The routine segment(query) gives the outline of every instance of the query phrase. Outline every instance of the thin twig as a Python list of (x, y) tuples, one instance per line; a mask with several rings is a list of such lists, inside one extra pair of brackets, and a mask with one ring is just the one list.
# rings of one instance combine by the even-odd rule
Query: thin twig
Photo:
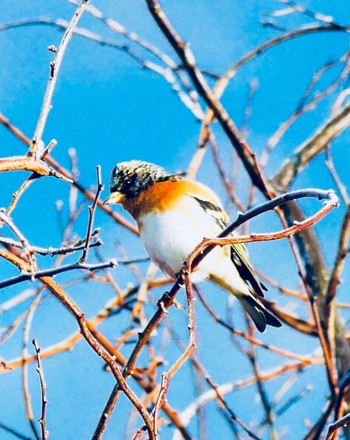
[(46, 429), (46, 412), (47, 402), (46, 385), (43, 368), (42, 367), (41, 354), (40, 356), (41, 350), (37, 343), (36, 339), (33, 339), (32, 342), (35, 348), (36, 353), (37, 365), (37, 370), (39, 377), (41, 391), (42, 403), (42, 407), (41, 416), (39, 420), (41, 427), (41, 440), (46, 440), (48, 437), (48, 432)]
[(344, 203), (346, 206), (350, 206), (350, 198), (345, 187), (340, 178), (336, 170), (332, 157), (330, 144), (327, 144), (326, 149), (326, 159), (325, 163), (342, 198)]
[[(277, 432), (273, 421), (275, 417), (273, 412), (272, 405), (266, 391), (264, 382), (261, 378), (261, 373), (260, 369), (256, 355), (256, 350), (254, 344), (251, 343), (249, 348), (246, 353), (249, 361), (251, 364), (254, 375), (256, 378), (256, 384), (259, 395), (264, 413), (264, 421), (263, 426), (266, 422), (268, 424), (269, 432), (269, 437), (272, 439), (277, 438)], [(249, 320), (246, 313), (245, 313), (249, 334), (251, 336), (253, 336), (254, 328), (253, 330), (252, 324)]]
[(325, 363), (321, 359), (311, 356), (302, 355), (279, 348), (273, 345), (262, 341), (258, 339), (254, 336), (234, 327), (224, 320), (218, 316), (208, 303), (206, 299), (196, 285), (195, 289), (200, 300), (205, 308), (215, 321), (233, 334), (239, 336), (253, 344), (257, 346), (279, 355), (305, 363), (305, 365), (314, 364), (321, 364)]
[(336, 292), (338, 285), (340, 281), (340, 278), (345, 266), (346, 258), (349, 254), (348, 249), (350, 234), (350, 204), (347, 209), (341, 225), (337, 252), (335, 260), (329, 282), (325, 298), (324, 307), (324, 311), (325, 321), (328, 326), (331, 310), (331, 306), (335, 299)]
[[(313, 387), (308, 385), (305, 387), (299, 392), (295, 395), (290, 398), (277, 410), (276, 411), (276, 415), (279, 416), (283, 414), (302, 399), (303, 398), (311, 391)], [(300, 375), (300, 371), (295, 374)]]
[[(152, 70), (156, 73), (161, 75), (171, 86), (173, 91), (178, 95), (182, 102), (193, 114), (198, 120), (203, 120), (203, 111), (198, 100), (198, 94), (192, 88), (189, 80), (177, 63), (167, 54), (163, 52), (156, 46), (144, 39), (142, 39), (134, 32), (130, 32), (122, 25), (111, 18), (104, 15), (96, 6), (88, 5), (86, 12), (105, 24), (111, 31), (123, 36), (134, 45), (136, 44), (150, 54), (154, 58), (158, 60), (166, 66), (164, 67), (151, 61), (145, 60), (131, 51), (129, 47), (125, 44), (121, 45), (121, 49), (131, 56), (144, 68)], [(67, 0), (68, 2), (76, 5), (78, 0)]]
[[(264, 166), (267, 163), (268, 157), (271, 151), (280, 140), (285, 133), (300, 116), (311, 110), (314, 110), (317, 104), (334, 90), (349, 73), (350, 64), (349, 51), (347, 51), (340, 59), (333, 63), (328, 63), (317, 72), (313, 76), (307, 88), (293, 113), (289, 116), (287, 120), (282, 123), (274, 134), (270, 138), (267, 143), (265, 150), (262, 155), (261, 161)], [(308, 99), (316, 83), (329, 68), (333, 67), (341, 62), (345, 61), (345, 65), (338, 77), (325, 89), (321, 92), (315, 93), (308, 102)]]
[[(74, 263), (61, 266), (49, 269), (38, 271), (33, 274), (29, 273), (22, 274), (6, 280), (0, 282), (0, 289), (34, 278), (35, 279), (39, 279), (43, 277), (51, 277), (60, 273), (68, 271), (77, 270), (83, 270), (94, 271), (109, 268), (115, 268), (118, 264), (114, 258), (106, 262), (95, 264), (86, 264)], [(3, 256), (5, 258), (3, 253), (0, 248), (0, 256)]]
[[(154, 434), (152, 420), (147, 410), (127, 384), (122, 374), (117, 365), (115, 356), (110, 354), (98, 341), (91, 330), (91, 326), (89, 322), (76, 304), (52, 278), (47, 276), (42, 276), (40, 280), (50, 291), (65, 307), (75, 318), (85, 339), (98, 356), (100, 356), (109, 366), (118, 384), (118, 386), (131, 402), (142, 418), (147, 428), (150, 440), (156, 440)], [(23, 272), (29, 269), (29, 264), (22, 258), (0, 249), (0, 255), (6, 256), (8, 261), (20, 268)]]
[(194, 299), (192, 291), (192, 287), (189, 276), (190, 272), (186, 272), (185, 279), (186, 292), (188, 304), (188, 318), (189, 322), (188, 326), (189, 334), (189, 341), (187, 347), (181, 355), (175, 362), (167, 372), (162, 374), (162, 380), (161, 385), (156, 404), (154, 408), (153, 414), (154, 426), (154, 430), (157, 435), (158, 431), (158, 412), (162, 407), (165, 402), (166, 396), (171, 380), (174, 375), (179, 369), (187, 359), (189, 359), (192, 353), (196, 346), (195, 321), (194, 312)]
[(332, 440), (335, 438), (335, 434), (338, 429), (349, 424), (350, 420), (350, 413), (348, 413), (342, 417), (329, 425), (328, 430), (326, 436), (326, 440)]
[(22, 368), (21, 372), (22, 378), (22, 384), (24, 400), (26, 412), (26, 416), (33, 434), (36, 440), (40, 440), (40, 436), (38, 430), (37, 425), (34, 420), (33, 411), (31, 403), (31, 397), (29, 389), (28, 376), (28, 366), (25, 360), (29, 355), (28, 351), (29, 337), (31, 326), (33, 320), (34, 314), (40, 302), (42, 297), (42, 293), (43, 289), (40, 289), (34, 299), (28, 311), (23, 329), (22, 354)]
[[(194, 351), (191, 355), (190, 360), (197, 373), (204, 379), (211, 389), (210, 391), (205, 391), (200, 394), (196, 402), (192, 403), (189, 408), (181, 413), (181, 418), (184, 424), (189, 424), (191, 417), (195, 415), (208, 402), (215, 399), (218, 404), (218, 409), (224, 411), (224, 415), (228, 418), (229, 422), (233, 422), (233, 428), (234, 430), (237, 423), (250, 437), (256, 439), (258, 438), (236, 415), (225, 400), (224, 395), (242, 387), (250, 385), (255, 382), (254, 377), (252, 378), (253, 382), (249, 379), (245, 384), (238, 384), (234, 385), (230, 384), (224, 385), (216, 385), (211, 378), (209, 373), (205, 368), (198, 358), (198, 357)], [(180, 339), (174, 330), (168, 327), (173, 339), (182, 352), (186, 350), (186, 346)], [(180, 436), (178, 431), (176, 431), (173, 440), (180, 440)]]
[[(85, 246), (85, 240), (80, 240), (75, 243), (69, 246), (65, 246), (58, 248), (54, 248), (52, 247), (46, 248), (35, 246), (31, 246), (31, 251), (38, 254), (43, 255), (53, 256), (58, 255), (64, 255), (78, 251), (83, 250)], [(0, 235), (0, 243), (4, 244), (4, 245), (18, 248), (23, 249), (22, 243)], [(131, 260), (119, 261), (119, 264), (123, 264), (125, 265), (130, 264), (133, 262), (137, 262), (148, 261), (150, 257)], [(102, 245), (102, 240), (98, 238), (95, 242), (90, 243), (90, 247), (97, 247)], [(99, 233), (99, 229), (96, 229), (92, 234), (93, 237)]]
[(332, 115), (318, 130), (318, 131), (294, 151), (290, 157), (283, 164), (280, 168), (278, 173), (271, 180), (272, 186), (281, 191), (286, 191), (290, 186), (295, 178), (306, 165), (316, 156), (325, 149), (328, 144), (350, 125), (350, 104), (346, 104), (336, 115)]
[(41, 110), (40, 114), (30, 147), (28, 151), (28, 157), (33, 157), (38, 158), (43, 152), (38, 152), (38, 148), (42, 138), (46, 123), (51, 107), (51, 103), (63, 57), (68, 44), (74, 33), (74, 29), (77, 25), (89, 1), (90, 0), (82, 0), (75, 12), (63, 36), (58, 49), (54, 49), (55, 55), (55, 59), (50, 64), (50, 74)]
[[(310, 9), (308, 9), (292, 0), (279, 0), (283, 3), (287, 4), (289, 7), (287, 11), (285, 12), (298, 12), (302, 14), (322, 22), (325, 23), (332, 23), (336, 24), (335, 20), (333, 16), (327, 15), (317, 12), (315, 12)], [(278, 11), (273, 15), (283, 15), (283, 11)]]
[(12, 220), (4, 211), (0, 209), (0, 221), (5, 223), (12, 231), (18, 238), (20, 241), (26, 257), (27, 257), (30, 264), (31, 272), (31, 276), (33, 276), (37, 269), (36, 260), (30, 245), (27, 239), (26, 238)]
[[(48, 168), (46, 163), (42, 161), (36, 161), (30, 160), (26, 157), (10, 158), (18, 160), (12, 160), (9, 165), (7, 160), (5, 164), (2, 163), (2, 159), (0, 159), (0, 171), (2, 171), (2, 166), (6, 168), (5, 170), (19, 169), (32, 171), (44, 175), (53, 175), (58, 178), (60, 178), (72, 184), (89, 200), (93, 201), (96, 195), (91, 191), (87, 189), (79, 182), (74, 180), (74, 176), (49, 155), (46, 158), (46, 162), (51, 165), (52, 168)], [(99, 208), (105, 212), (115, 221), (120, 224), (133, 233), (137, 235), (139, 234), (138, 229), (132, 224), (124, 218), (116, 213), (108, 206), (99, 201), (98, 204)], [(4, 125), (7, 129), (27, 146), (29, 147), (31, 143), (30, 139), (20, 130), (9, 121), (5, 116), (0, 113), (0, 123)]]
[[(35, 172), (34, 172), (25, 180), (17, 191), (12, 195), (12, 199), (10, 204), (7, 209), (6, 213), (9, 217), (11, 213), (15, 208), (19, 200), (23, 194), (36, 180), (36, 179), (40, 177), (40, 175)], [(52, 150), (56, 145), (57, 141), (53, 139), (54, 140), (51, 140), (47, 147), (44, 151), (42, 155), (41, 160), (43, 160)]]
[(10, 204), (7, 208), (6, 211), (6, 216), (10, 216), (12, 212), (15, 208), (16, 207), (19, 200), (23, 194), (36, 180), (39, 176), (38, 174), (34, 173), (32, 173), (22, 184), (12, 195), (12, 198)]
[(79, 260), (79, 263), (83, 263), (87, 260), (88, 252), (90, 246), (90, 242), (92, 237), (92, 232), (95, 212), (100, 195), (104, 188), (102, 181), (101, 172), (101, 167), (99, 164), (96, 168), (97, 176), (97, 189), (95, 197), (92, 206), (89, 206), (89, 218), (86, 236), (85, 240), (85, 244), (82, 255)]

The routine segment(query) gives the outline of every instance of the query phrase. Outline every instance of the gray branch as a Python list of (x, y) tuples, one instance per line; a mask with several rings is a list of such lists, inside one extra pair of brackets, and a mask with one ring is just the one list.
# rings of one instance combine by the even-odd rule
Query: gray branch
[(0, 289), (28, 280), (37, 279), (43, 277), (49, 277), (65, 272), (73, 270), (87, 270), (92, 272), (103, 269), (109, 268), (113, 268), (117, 267), (118, 263), (114, 258), (106, 262), (95, 264), (85, 264), (75, 263), (62, 266), (57, 268), (53, 268), (39, 271), (33, 274), (31, 273), (24, 273), (20, 275), (14, 277), (0, 282)]

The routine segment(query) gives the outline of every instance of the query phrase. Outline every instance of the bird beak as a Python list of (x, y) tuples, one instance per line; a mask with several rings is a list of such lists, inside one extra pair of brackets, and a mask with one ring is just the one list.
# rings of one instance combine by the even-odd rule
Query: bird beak
[(113, 191), (115, 192), (111, 192), (107, 198), (103, 203), (105, 205), (116, 204), (120, 203), (125, 199), (125, 195), (118, 191)]

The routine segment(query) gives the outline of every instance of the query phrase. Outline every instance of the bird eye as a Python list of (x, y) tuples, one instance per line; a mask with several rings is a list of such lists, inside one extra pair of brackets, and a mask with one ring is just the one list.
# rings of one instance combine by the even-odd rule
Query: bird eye
[(123, 185), (129, 189), (129, 190), (136, 186), (135, 184), (138, 178), (137, 174), (134, 174), (130, 176), (129, 175), (126, 181), (123, 183), (126, 185)]

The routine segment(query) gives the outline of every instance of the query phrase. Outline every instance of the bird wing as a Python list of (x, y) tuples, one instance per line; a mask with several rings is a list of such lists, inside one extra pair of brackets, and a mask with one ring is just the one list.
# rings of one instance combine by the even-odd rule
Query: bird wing
[(246, 247), (242, 244), (233, 244), (231, 247), (231, 259), (235, 265), (240, 275), (252, 288), (259, 296), (264, 297), (263, 290), (267, 290), (265, 286), (258, 280), (255, 270), (250, 262), (248, 257), (248, 253)]
[[(267, 290), (265, 286), (258, 280), (256, 273), (251, 263), (250, 263), (247, 250), (244, 244), (234, 244), (230, 246), (230, 258), (237, 269), (239, 274), (246, 283), (251, 286), (252, 290), (261, 297), (264, 297), (263, 290)], [(191, 195), (199, 204), (205, 213), (211, 217), (222, 231), (229, 225), (229, 220), (227, 215), (220, 204), (219, 200), (214, 200), (210, 201), (196, 195)]]
[(222, 230), (224, 230), (228, 225), (228, 218), (226, 214), (223, 210), (222, 207), (207, 200), (204, 200), (196, 196), (194, 196), (194, 198), (199, 204), (205, 213), (211, 217), (220, 228)]

